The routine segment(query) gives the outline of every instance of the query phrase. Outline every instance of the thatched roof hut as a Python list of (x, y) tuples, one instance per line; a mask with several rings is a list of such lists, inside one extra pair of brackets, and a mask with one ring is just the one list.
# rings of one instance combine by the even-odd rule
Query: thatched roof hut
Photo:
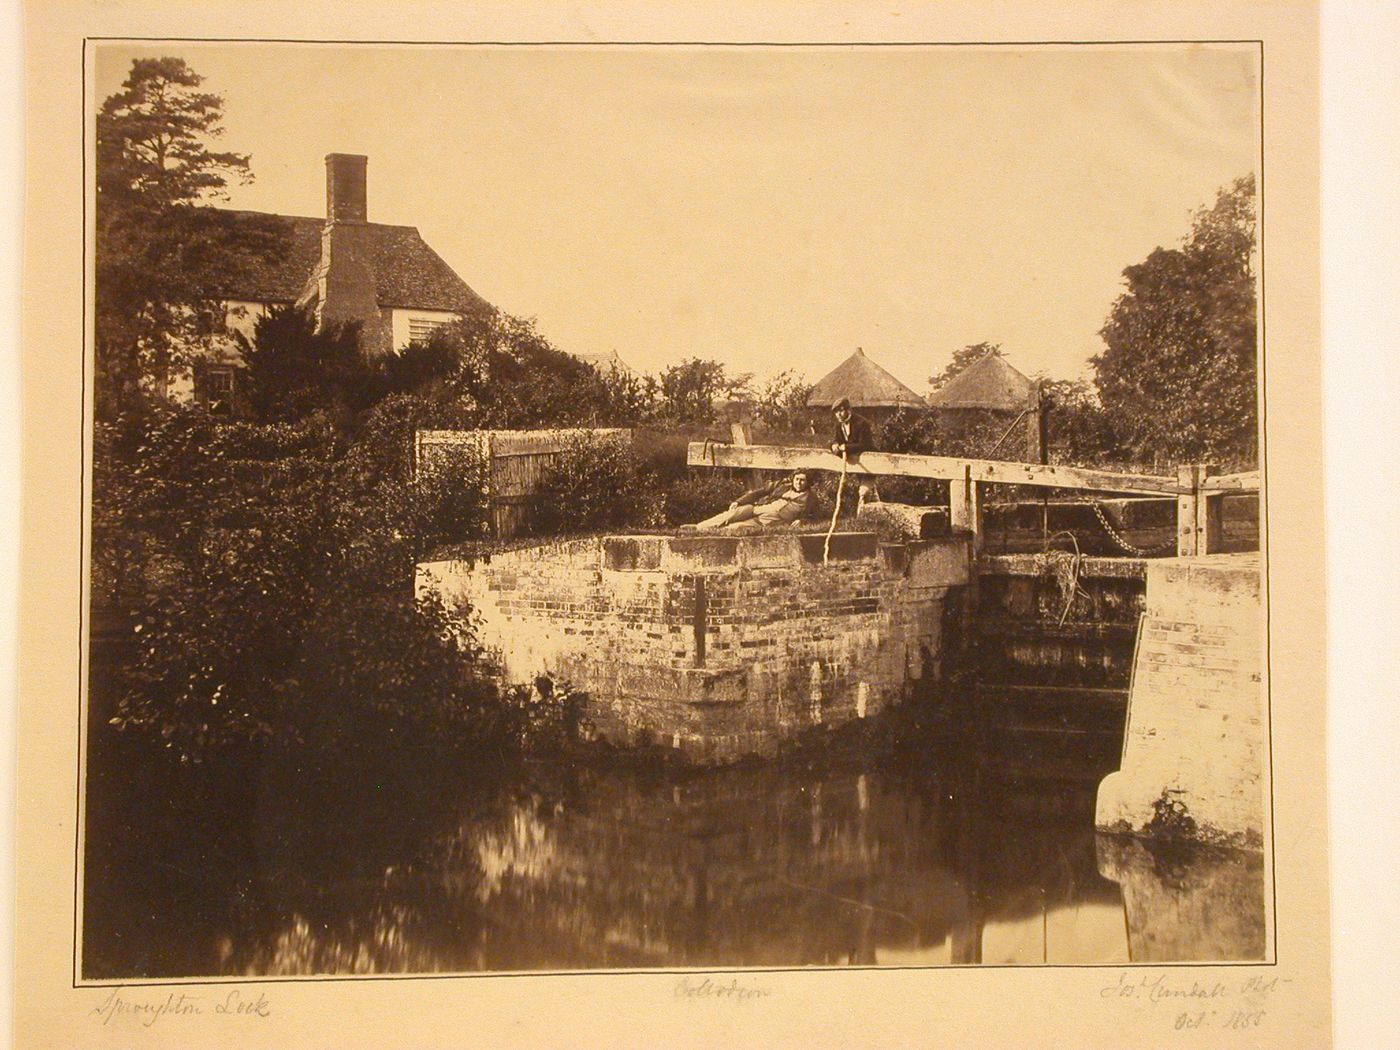
[[(993, 349), (962, 370), (928, 398), (931, 410), (945, 414), (963, 434), (963, 441), (976, 440), (979, 454), (991, 458), (1001, 455), (1021, 459), (1020, 447), (1024, 447), (1024, 459), (1030, 462), (1044, 462), (1045, 438), (1043, 408), (1038, 384), (1019, 371)], [(1007, 441), (1021, 416), (1025, 417), (1024, 440)], [(999, 430), (1001, 434), (999, 441), (994, 436)]]
[(1020, 413), (1033, 403), (1037, 385), (993, 350), (989, 352), (965, 368), (927, 399), (929, 406), (936, 409), (985, 409)]
[(807, 399), (807, 405), (815, 422), (829, 416), (833, 403), (842, 398), (849, 400), (853, 410), (877, 425), (901, 408), (925, 409), (928, 405), (922, 397), (864, 354), (859, 347), (853, 354), (814, 385)]

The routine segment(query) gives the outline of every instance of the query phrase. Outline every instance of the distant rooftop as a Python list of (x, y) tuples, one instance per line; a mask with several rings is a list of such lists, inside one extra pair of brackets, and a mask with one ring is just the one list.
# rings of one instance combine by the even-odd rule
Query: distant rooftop
[(630, 374), (633, 370), (622, 361), (615, 349), (604, 352), (584, 352), (568, 351), (572, 356), (592, 366), (600, 372), (616, 371)]

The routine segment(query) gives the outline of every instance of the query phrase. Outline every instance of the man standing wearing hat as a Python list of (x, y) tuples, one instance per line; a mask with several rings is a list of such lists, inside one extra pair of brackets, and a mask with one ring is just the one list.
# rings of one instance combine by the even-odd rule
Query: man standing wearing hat
[(873, 448), (870, 426), (867, 421), (852, 414), (849, 401), (844, 397), (834, 403), (833, 410), (836, 422), (836, 428), (831, 445), (831, 452), (853, 462), (860, 454)]
[[(872, 450), (874, 446), (870, 425), (866, 420), (852, 414), (848, 399), (842, 397), (833, 404), (836, 426), (830, 446), (831, 451), (849, 463), (854, 463), (863, 452)], [(863, 481), (860, 485), (858, 506), (873, 500), (878, 501), (879, 495), (872, 482)]]

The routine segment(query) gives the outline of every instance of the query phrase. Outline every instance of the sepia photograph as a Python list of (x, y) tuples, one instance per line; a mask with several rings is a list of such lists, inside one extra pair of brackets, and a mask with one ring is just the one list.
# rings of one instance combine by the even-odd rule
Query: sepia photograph
[(729, 972), (815, 968), (1104, 967), (1107, 986), (1133, 984), (1136, 964), (1267, 963), (1274, 959), (1262, 302), (1262, 49), (1258, 42), (917, 45), (468, 45), (100, 39), (84, 46), (88, 357), (85, 364), (83, 630), (73, 979), (81, 986), (180, 979), (683, 971), (694, 996), (745, 993)]

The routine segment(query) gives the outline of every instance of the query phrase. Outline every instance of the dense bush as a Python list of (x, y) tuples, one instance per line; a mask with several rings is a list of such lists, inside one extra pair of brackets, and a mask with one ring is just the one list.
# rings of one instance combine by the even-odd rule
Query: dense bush
[(806, 403), (812, 388), (796, 371), (789, 369), (776, 374), (769, 378), (759, 390), (755, 399), (755, 421), (765, 427), (775, 430), (804, 430), (808, 414)]
[(699, 522), (723, 510), (751, 485), (739, 472), (715, 469), (705, 469), (696, 471), (667, 485), (664, 496), (665, 524), (672, 526)]
[(359, 325), (336, 325), (317, 331), (314, 314), (295, 307), (277, 307), (256, 319), (251, 340), (238, 333), (236, 338), (246, 365), (247, 394), (255, 419), (266, 423), (295, 422), (321, 410), (341, 419), (369, 405), (377, 396), (374, 371), (359, 348)]
[(462, 349), (447, 329), (434, 330), (428, 341), (414, 341), (398, 352), (381, 355), (374, 363), (374, 383), (380, 396), (420, 393), (442, 390), (461, 369), (463, 364)]
[(638, 464), (629, 442), (606, 436), (601, 437), (580, 433), (570, 437), (564, 449), (544, 470), (532, 499), (529, 527), (536, 535), (601, 531), (631, 525), (646, 525), (658, 522), (660, 515), (659, 494), (639, 483)]
[(1047, 403), (1047, 433), (1050, 462), (1073, 465), (1133, 467), (1137, 465), (1128, 454), (1112, 418), (1104, 409), (1090, 384), (1083, 380), (1047, 381), (1043, 388)]
[(548, 676), (539, 676), (532, 685), (516, 685), (508, 688), (502, 693), (504, 715), (508, 722), (508, 735), (531, 753), (566, 750), (581, 738), (586, 739), (591, 735), (592, 727), (584, 714), (585, 695), (573, 689), (568, 683), (556, 682)]

